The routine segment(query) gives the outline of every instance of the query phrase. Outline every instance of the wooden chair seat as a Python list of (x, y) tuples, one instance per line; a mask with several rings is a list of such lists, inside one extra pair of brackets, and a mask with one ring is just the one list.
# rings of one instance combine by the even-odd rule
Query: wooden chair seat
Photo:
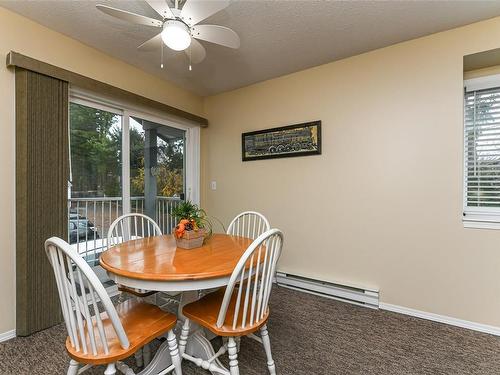
[[(96, 340), (98, 348), (98, 355), (94, 356), (91, 352), (86, 354), (73, 348), (69, 336), (66, 341), (66, 348), (71, 358), (80, 363), (93, 364), (93, 365), (106, 364), (124, 359), (132, 355), (140, 348), (151, 341), (175, 327), (177, 320), (176, 316), (170, 313), (163, 311), (155, 305), (149, 304), (131, 299), (115, 306), (124, 329), (129, 339), (130, 345), (127, 349), (123, 349), (112, 325), (112, 323), (105, 312), (101, 313), (101, 317), (105, 332), (109, 348), (109, 352), (106, 356), (100, 340)], [(88, 343), (90, 340), (88, 332), (88, 327), (86, 325), (85, 330), (85, 335)], [(98, 328), (94, 320), (94, 331), (97, 337)]]
[[(266, 311), (263, 318), (252, 325), (248, 325), (248, 321), (244, 328), (242, 327), (243, 309), (239, 309), (236, 329), (233, 329), (233, 323), (238, 293), (238, 288), (233, 291), (227, 313), (223, 325), (218, 328), (216, 324), (219, 313), (226, 289), (222, 288), (212, 293), (208, 294), (197, 301), (187, 304), (183, 309), (183, 314), (188, 318), (202, 326), (208, 329), (215, 334), (219, 336), (243, 336), (255, 332), (265, 325), (268, 319), (269, 314), (269, 310)], [(249, 306), (253, 305), (251, 295), (249, 298)], [(243, 302), (246, 293), (242, 292), (241, 299)]]

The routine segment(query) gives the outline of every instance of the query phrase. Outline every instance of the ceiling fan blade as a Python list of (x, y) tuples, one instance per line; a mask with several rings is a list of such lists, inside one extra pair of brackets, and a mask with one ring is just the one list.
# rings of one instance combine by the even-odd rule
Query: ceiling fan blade
[(140, 51), (144, 51), (145, 52), (158, 50), (160, 49), (163, 42), (161, 37), (161, 33), (157, 34), (157, 35), (146, 41), (137, 47)]
[(237, 33), (231, 29), (223, 26), (213, 25), (198, 25), (191, 28), (192, 34), (194, 38), (217, 44), (236, 49), (240, 47), (240, 39)]
[(180, 15), (181, 19), (189, 25), (192, 26), (200, 22), (225, 8), (230, 4), (230, 0), (187, 0), (183, 6)]
[(189, 48), (185, 50), (186, 55), (191, 58), (191, 62), (195, 64), (199, 63), (205, 59), (206, 55), (206, 51), (202, 44), (196, 40), (192, 38), (191, 43)]
[(95, 6), (101, 11), (107, 14), (125, 21), (131, 22), (137, 24), (145, 25), (147, 26), (162, 27), (163, 23), (162, 21), (148, 17), (126, 11), (104, 5), (99, 4)]
[(162, 18), (166, 19), (175, 19), (175, 17), (170, 8), (167, 4), (165, 0), (145, 0), (151, 8), (153, 8)]

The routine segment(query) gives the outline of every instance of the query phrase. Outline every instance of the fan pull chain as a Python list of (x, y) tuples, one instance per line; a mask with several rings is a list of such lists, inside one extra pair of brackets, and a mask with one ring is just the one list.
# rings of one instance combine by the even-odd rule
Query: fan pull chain
[(192, 48), (190, 45), (189, 50), (189, 71), (192, 71)]
[(164, 62), (164, 54), (163, 41), (161, 44), (161, 69), (165, 68), (164, 67), (163, 60)]

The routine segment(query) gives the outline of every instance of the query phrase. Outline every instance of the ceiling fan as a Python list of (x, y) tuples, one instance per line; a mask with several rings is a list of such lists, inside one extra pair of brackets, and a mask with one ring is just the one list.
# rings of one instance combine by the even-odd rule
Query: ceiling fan
[(198, 40), (205, 41), (236, 49), (240, 47), (240, 38), (233, 30), (227, 27), (216, 25), (198, 25), (202, 21), (225, 8), (229, 5), (230, 0), (184, 0), (181, 7), (180, 0), (175, 0), (174, 7), (169, 7), (166, 0), (145, 0), (148, 5), (155, 10), (160, 18), (153, 18), (104, 5), (100, 4), (95, 6), (102, 12), (125, 21), (162, 29), (157, 35), (141, 44), (138, 49), (142, 51), (161, 49), (162, 58), (161, 65), (163, 69), (163, 44), (175, 51), (185, 51), (189, 59), (189, 70), (191, 70), (191, 63), (199, 63), (206, 57), (206, 50)]

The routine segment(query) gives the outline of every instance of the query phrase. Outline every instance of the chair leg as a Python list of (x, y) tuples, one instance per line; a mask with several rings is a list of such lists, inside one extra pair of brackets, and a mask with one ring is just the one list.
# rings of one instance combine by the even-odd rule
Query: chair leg
[(69, 369), (68, 367), (67, 375), (77, 375), (78, 373), (79, 367), (79, 363), (72, 359), (70, 362)]
[(143, 353), (142, 348), (141, 348), (137, 350), (134, 355), (135, 356), (136, 364), (138, 367), (142, 367), (144, 363), (143, 362)]
[(268, 332), (267, 327), (267, 325), (264, 325), (261, 329), (261, 337), (262, 341), (265, 351), (267, 359), (267, 364), (269, 371), (270, 375), (276, 375), (275, 363), (272, 357), (270, 341)]
[(179, 349), (181, 357), (185, 352), (188, 337), (190, 328), (190, 322), (187, 318), (184, 322), (179, 340)]
[(135, 375), (135, 372), (126, 364), (123, 362), (120, 361), (116, 362), (116, 369), (124, 375)]
[(115, 375), (116, 373), (116, 367), (115, 363), (110, 363), (112, 364), (108, 364), (105, 371), (104, 370), (104, 375)]
[(174, 366), (174, 371), (175, 375), (182, 375), (181, 360), (177, 343), (176, 337), (172, 330), (171, 329), (168, 333), (167, 339), (172, 363)]
[(119, 304), (123, 303), (126, 299), (125, 292), (121, 291), (117, 301), (118, 305)]
[(230, 337), (228, 340), (228, 351), (229, 357), (230, 375), (239, 375), (239, 370), (237, 356), (237, 346), (234, 337)]
[(237, 347), (237, 353), (241, 352), (240, 351), (241, 343), (241, 337), (236, 337), (235, 339)]
[(151, 359), (151, 349), (149, 344), (145, 344), (142, 350), (142, 352), (143, 362), (145, 367), (150, 363)]

